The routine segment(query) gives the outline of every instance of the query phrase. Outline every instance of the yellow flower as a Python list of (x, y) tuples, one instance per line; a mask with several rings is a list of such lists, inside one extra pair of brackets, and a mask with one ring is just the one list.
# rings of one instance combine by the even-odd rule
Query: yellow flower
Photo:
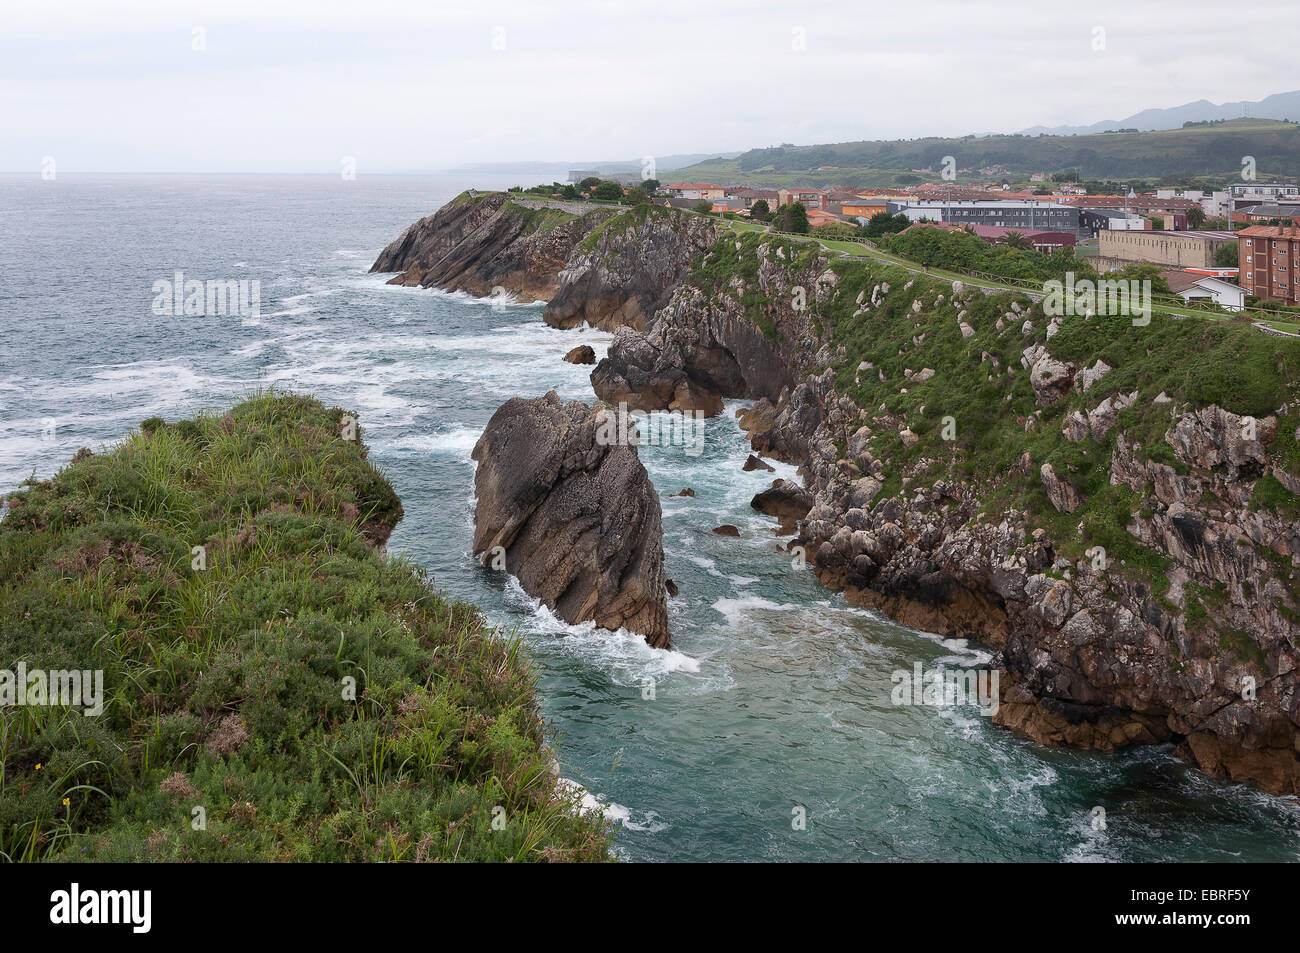
[(35, 770), (39, 770), (38, 771), (42, 768), (42, 764), (38, 762), (35, 766)]
[(66, 797), (62, 800), (63, 805), (68, 806), (70, 803), (70, 799)]

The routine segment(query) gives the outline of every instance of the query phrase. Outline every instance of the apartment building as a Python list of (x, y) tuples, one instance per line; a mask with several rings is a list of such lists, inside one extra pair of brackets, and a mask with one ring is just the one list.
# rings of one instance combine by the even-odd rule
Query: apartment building
[(825, 209), (827, 202), (828, 192), (824, 190), (801, 188), (797, 189), (781, 188), (778, 192), (779, 205), (783, 206), (797, 202), (802, 203), (806, 210)]
[(1300, 227), (1261, 226), (1255, 225), (1237, 232), (1239, 259), (1239, 283), (1246, 293), (1292, 305), (1300, 304), (1300, 270), (1297, 266), (1297, 260), (1300, 256)]

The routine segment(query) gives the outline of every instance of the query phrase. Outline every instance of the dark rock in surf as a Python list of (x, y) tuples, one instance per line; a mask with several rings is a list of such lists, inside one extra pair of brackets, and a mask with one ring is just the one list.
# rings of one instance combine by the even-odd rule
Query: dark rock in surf
[(575, 400), (565, 405), (553, 391), (537, 399), (511, 398), (495, 412), (471, 455), (477, 463), (474, 553), (488, 566), (500, 558), (526, 591), (569, 623), (593, 621), (600, 627), (638, 632), (654, 647), (669, 646), (659, 498), (631, 442), (618, 442), (618, 435), (636, 430), (629, 418), (599, 404), (593, 408)]

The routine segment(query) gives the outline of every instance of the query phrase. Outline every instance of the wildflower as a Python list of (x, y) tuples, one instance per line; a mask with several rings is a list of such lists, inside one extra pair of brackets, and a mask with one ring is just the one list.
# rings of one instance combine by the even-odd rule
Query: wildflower
[(66, 797), (62, 799), (62, 803), (65, 807), (70, 805), (70, 798)]

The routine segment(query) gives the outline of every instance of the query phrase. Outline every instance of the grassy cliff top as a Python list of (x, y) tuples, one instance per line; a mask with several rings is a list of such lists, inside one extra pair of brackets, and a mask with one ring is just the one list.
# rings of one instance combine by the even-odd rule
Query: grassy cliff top
[[(1104, 545), (1131, 574), (1164, 588), (1165, 557), (1140, 545), (1125, 529), (1140, 502), (1137, 494), (1110, 483), (1110, 464), (1119, 434), (1140, 445), (1138, 456), (1186, 472), (1164, 437), (1178, 414), (1212, 405), (1261, 419), (1282, 410), (1268, 453), (1271, 463), (1293, 474), (1300, 470), (1300, 340), (1267, 335), (1242, 321), (1154, 314), (1149, 325), (1137, 326), (1127, 316), (1064, 317), (1048, 338), (1050, 320), (1027, 295), (1009, 292), (987, 295), (969, 286), (957, 297), (951, 281), (914, 274), (879, 262), (825, 258), (815, 243), (770, 235), (724, 236), (697, 264), (692, 280), (711, 294), (732, 294), (730, 278), (745, 278), (742, 304), (769, 338), (777, 338), (774, 307), (788, 310), (787, 298), (766, 296), (758, 287), (758, 248), (766, 244), (770, 262), (781, 248), (792, 275), (809, 285), (824, 266), (836, 273), (836, 294), (818, 305), (809, 293), (809, 308), (822, 337), (832, 345), (836, 388), (863, 410), (856, 424), (870, 427), (872, 452), (887, 463), (884, 492), (905, 494), (904, 477), (969, 481), (984, 487), (985, 517), (995, 522), (1007, 507), (1021, 509), (1052, 534), (1062, 552), (1076, 559), (1093, 545)], [(1021, 355), (1034, 345), (1044, 345), (1052, 357), (1083, 370), (1102, 362), (1111, 369), (1085, 391), (1078, 386), (1046, 407), (1038, 402)], [(1101, 440), (1072, 441), (1063, 433), (1066, 417), (1136, 391), (1137, 397)], [(1074, 513), (1058, 513), (1050, 502), (1038, 473), (1044, 462), (1079, 492), (1083, 505)], [(1294, 498), (1268, 473), (1257, 482), (1251, 503), (1300, 517)], [(1033, 467), (1022, 475), (1016, 465), (1027, 450)], [(851, 429), (838, 439), (841, 456), (846, 456)], [(916, 437), (903, 440), (904, 426)], [(878, 304), (870, 302), (879, 285)]]
[(352, 417), (307, 397), (265, 395), (246, 400), (227, 413), (166, 424), (154, 417), (112, 451), (78, 457), (50, 481), (31, 483), (10, 498), (10, 513), (0, 524), (0, 667), (103, 671), (103, 711), (24, 705), (0, 709), (0, 856), (14, 860), (598, 860), (607, 857), (607, 830), (599, 815), (578, 813), (553, 776), (530, 671), (516, 644), (498, 637), (475, 608), (439, 597), (419, 569), (403, 559), (385, 559), (376, 551), (403, 513), (388, 481), (368, 462)]

